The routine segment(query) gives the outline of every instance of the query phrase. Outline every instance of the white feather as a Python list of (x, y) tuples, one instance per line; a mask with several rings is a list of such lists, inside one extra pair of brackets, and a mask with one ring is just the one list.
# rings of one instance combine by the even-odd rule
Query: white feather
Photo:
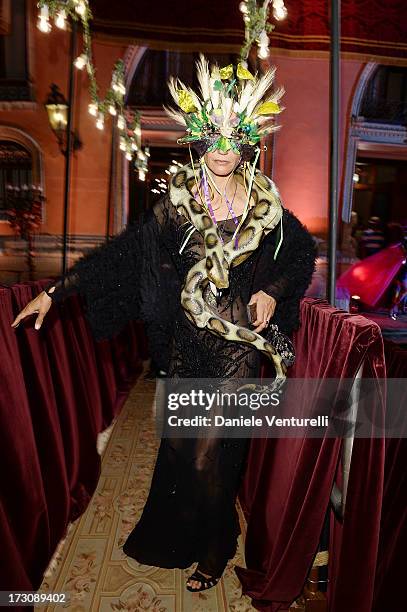
[(197, 95), (191, 88), (187, 86), (178, 78), (170, 77), (168, 83), (169, 90), (172, 97), (178, 106), (179, 102), (178, 90), (181, 89), (188, 91), (192, 98), (197, 109), (201, 110), (202, 106), (202, 102)]
[(267, 100), (267, 101), (271, 101), (277, 103), (278, 103), (285, 93), (285, 90), (283, 86), (280, 86), (273, 92)]
[(194, 103), (198, 110), (201, 110), (203, 105), (202, 102), (195, 92), (193, 91), (191, 87), (187, 87), (187, 90), (190, 94), (194, 102)]
[(251, 98), (254, 86), (253, 81), (247, 80), (243, 86), (240, 93), (238, 101), (238, 110), (235, 112), (243, 112), (246, 108)]
[(197, 62), (197, 76), (203, 101), (205, 102), (211, 98), (211, 82), (208, 62), (202, 53), (200, 55), (199, 59)]
[[(265, 99), (261, 100), (257, 108), (253, 110), (252, 116), (253, 120), (260, 124), (262, 115), (258, 115), (258, 108), (264, 103), (271, 102), (278, 103), (280, 99), (281, 99), (285, 92), (284, 88), (280, 87), (279, 89), (275, 91), (272, 95)], [(280, 105), (279, 106), (281, 112), (286, 108)], [(267, 114), (265, 117), (268, 118)]]
[(264, 74), (254, 85), (253, 91), (249, 102), (246, 109), (246, 114), (250, 117), (257, 105), (270, 87), (274, 79), (276, 69), (277, 68), (273, 67)]
[(176, 123), (181, 125), (185, 127), (186, 126), (186, 122), (184, 116), (181, 112), (177, 111), (176, 110), (169, 107), (163, 106), (164, 110), (171, 119)]
[(214, 89), (215, 78), (211, 78), (210, 81), (210, 98), (212, 102), (213, 109), (215, 109), (219, 108), (220, 104), (220, 93), (219, 91)]
[(168, 81), (168, 85), (169, 91), (176, 104), (178, 105), (178, 96), (177, 89), (179, 89), (178, 84), (178, 79), (175, 78), (171, 76)]
[(262, 138), (267, 135), (271, 133), (273, 133), (281, 129), (282, 125), (283, 124), (279, 124), (277, 125), (267, 126), (262, 129), (258, 131), (260, 138)]
[(224, 125), (226, 125), (229, 121), (233, 106), (233, 102), (232, 98), (230, 98), (226, 97), (222, 99), (222, 112), (224, 121)]

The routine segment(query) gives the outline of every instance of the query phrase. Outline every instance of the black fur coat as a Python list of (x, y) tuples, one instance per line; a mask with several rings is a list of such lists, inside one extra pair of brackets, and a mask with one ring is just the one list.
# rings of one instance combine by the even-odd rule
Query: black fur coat
[[(187, 249), (180, 256), (179, 249), (185, 234), (167, 195), (138, 222), (128, 227), (113, 239), (88, 253), (71, 268), (66, 276), (59, 279), (56, 290), (52, 295), (54, 302), (59, 302), (72, 293), (80, 293), (84, 298), (87, 317), (97, 340), (110, 338), (120, 331), (130, 320), (142, 319), (146, 326), (153, 355), (164, 370), (168, 357), (165, 353), (174, 330), (174, 322), (182, 310), (180, 303), (180, 291), (186, 274), (195, 261)], [(230, 288), (231, 300), (238, 293), (246, 305), (253, 293), (262, 290), (276, 298), (277, 302), (273, 323), (277, 323), (282, 331), (289, 334), (299, 326), (299, 302), (311, 281), (315, 265), (316, 249), (313, 238), (293, 213), (284, 208), (283, 215), (283, 242), (275, 261), (273, 257), (279, 237), (279, 226), (265, 237), (259, 247), (246, 261), (230, 271)]]

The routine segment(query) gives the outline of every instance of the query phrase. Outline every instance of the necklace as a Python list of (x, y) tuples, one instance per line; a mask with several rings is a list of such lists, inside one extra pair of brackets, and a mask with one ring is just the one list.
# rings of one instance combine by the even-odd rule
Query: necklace
[(233, 204), (236, 196), (237, 190), (237, 181), (236, 184), (232, 201), (231, 203), (227, 197), (226, 190), (226, 186), (224, 192), (224, 197), (228, 207), (230, 213), (236, 226), (238, 225), (238, 220), (236, 215), (233, 209)]
[[(232, 217), (235, 225), (238, 226), (239, 223), (233, 209), (233, 204), (236, 196), (237, 190), (237, 183), (236, 181), (235, 191), (233, 197), (232, 202), (229, 201), (226, 194), (226, 185), (223, 195), (225, 199), (229, 211), (227, 217), (223, 221), (222, 227), (219, 227), (210, 198), (209, 189), (208, 183), (205, 171), (204, 170), (201, 182), (203, 188), (205, 199), (206, 204), (209, 212), (214, 223), (218, 228), (221, 242), (224, 244), (223, 234), (225, 225), (230, 213)], [(237, 248), (238, 239), (236, 235), (235, 240), (235, 244)]]

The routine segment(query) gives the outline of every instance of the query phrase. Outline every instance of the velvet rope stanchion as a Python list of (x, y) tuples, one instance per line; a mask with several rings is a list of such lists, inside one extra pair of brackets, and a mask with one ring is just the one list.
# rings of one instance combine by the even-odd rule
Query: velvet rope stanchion
[[(342, 445), (342, 438), (252, 439), (246, 470), (239, 497), (247, 522), (245, 557), (247, 568), (236, 568), (244, 593), (252, 598), (252, 604), (256, 609), (271, 612), (286, 610), (301, 593), (318, 549), (334, 480), (337, 475)], [(329, 545), (329, 579), (328, 596), (330, 612), (371, 612), (375, 586), (375, 568), (379, 562), (378, 549), (384, 481), (384, 440), (379, 438), (355, 439), (354, 444), (344, 520), (342, 525), (331, 515), (331, 535)], [(335, 309), (324, 300), (305, 298), (301, 304), (301, 327), (295, 335), (296, 362), (290, 372), (290, 377), (347, 380), (354, 378), (363, 360), (365, 364), (365, 376), (376, 379), (385, 378), (385, 364), (382, 338), (379, 326), (363, 317)], [(382, 398), (376, 395), (370, 408), (380, 416), (383, 412)]]
[(0, 490), (0, 590), (37, 590), (43, 579), (43, 574), (59, 542), (65, 535), (69, 522), (75, 520), (86, 508), (96, 487), (100, 472), (100, 457), (97, 451), (97, 435), (108, 426), (121, 408), (141, 368), (141, 353), (145, 351), (138, 324), (132, 323), (112, 340), (95, 342), (83, 312), (83, 306), (79, 296), (74, 296), (49, 312), (40, 331), (34, 329), (32, 320), (27, 320), (15, 330), (10, 326), (16, 314), (48, 284), (48, 279), (0, 289), (0, 357), (2, 364), (0, 371)]

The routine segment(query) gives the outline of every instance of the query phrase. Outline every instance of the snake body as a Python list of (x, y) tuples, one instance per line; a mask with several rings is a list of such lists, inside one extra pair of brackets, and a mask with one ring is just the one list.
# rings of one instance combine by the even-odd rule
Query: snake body
[[(275, 228), (282, 218), (283, 208), (277, 188), (269, 178), (257, 171), (253, 182), (252, 195), (255, 204), (247, 213), (237, 236), (237, 241), (231, 240), (226, 244), (222, 244), (218, 228), (204, 206), (195, 199), (192, 190), (195, 184), (193, 168), (188, 164), (180, 169), (170, 180), (170, 198), (178, 213), (186, 218), (201, 234), (204, 242), (205, 256), (190, 268), (181, 291), (181, 303), (187, 317), (199, 328), (204, 328), (226, 340), (251, 345), (257, 349), (273, 361), (277, 378), (284, 379), (286, 372), (286, 364), (283, 357), (272, 344), (259, 334), (253, 331), (225, 320), (219, 316), (213, 307), (214, 295), (211, 288), (211, 284), (220, 289), (227, 288), (229, 284), (228, 278), (230, 269), (244, 262), (258, 247), (263, 237)], [(244, 182), (243, 171), (238, 170), (235, 174), (237, 181)]]

